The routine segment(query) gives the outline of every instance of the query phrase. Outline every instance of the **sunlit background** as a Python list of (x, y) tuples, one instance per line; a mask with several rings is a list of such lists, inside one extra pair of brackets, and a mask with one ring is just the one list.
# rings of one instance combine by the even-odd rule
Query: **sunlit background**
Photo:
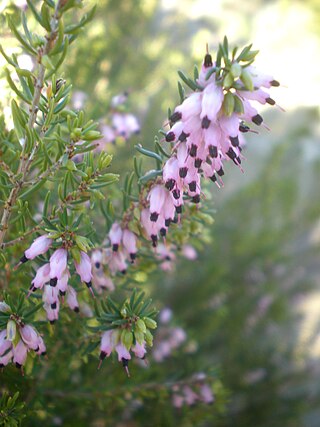
[[(155, 299), (161, 297), (160, 305), (172, 308), (177, 323), (184, 328), (193, 347), (174, 355), (174, 362), (189, 371), (216, 366), (228, 394), (225, 410), (215, 414), (215, 405), (178, 412), (169, 405), (153, 401), (138, 407), (130, 416), (130, 424), (119, 416), (115, 425), (195, 426), (288, 427), (319, 427), (320, 411), (320, 359), (320, 143), (319, 107), (320, 93), (320, 3), (316, 0), (299, 1), (157, 0), (84, 0), (85, 9), (97, 3), (96, 17), (71, 49), (67, 65), (61, 72), (64, 78), (72, 82), (77, 101), (95, 120), (104, 120), (112, 96), (124, 90), (130, 90), (130, 111), (137, 115), (142, 127), (140, 136), (108, 148), (115, 154), (114, 169), (132, 168), (133, 144), (140, 142), (152, 148), (154, 136), (165, 120), (168, 107), (173, 108), (178, 101), (176, 70), (181, 69), (191, 75), (195, 63), (200, 65), (207, 42), (213, 54), (225, 34), (231, 44), (252, 44), (259, 51), (257, 66), (280, 81), (282, 87), (273, 89), (272, 96), (285, 111), (275, 107), (262, 107), (261, 111), (271, 131), (261, 128), (259, 136), (250, 135), (245, 153), (244, 174), (229, 164), (222, 189), (212, 188), (213, 205), (216, 210), (210, 243), (204, 252), (199, 252), (197, 261), (179, 262), (175, 274), (154, 273), (151, 285)], [(87, 412), (74, 414), (70, 408), (60, 415), (62, 422), (48, 425), (110, 425), (103, 415), (105, 408), (99, 408), (96, 419), (84, 403)], [(1, 43), (9, 53), (16, 52), (24, 68), (33, 68), (29, 57), (20, 53), (1, 17)], [(11, 94), (4, 78), (0, 82), (1, 99), (8, 125), (12, 126), (8, 105)], [(18, 15), (17, 7), (24, 8), (26, 2), (3, 0), (0, 4), (0, 11)], [(43, 386), (47, 389), (66, 386), (46, 377)], [(92, 372), (83, 370), (82, 387), (90, 385)], [(38, 413), (27, 425), (40, 425), (41, 417)], [(63, 408), (52, 395), (51, 405)], [(103, 388), (103, 381), (97, 379), (97, 387)], [(143, 388), (143, 375), (138, 380)], [(1, 56), (0, 67), (6, 63)]]

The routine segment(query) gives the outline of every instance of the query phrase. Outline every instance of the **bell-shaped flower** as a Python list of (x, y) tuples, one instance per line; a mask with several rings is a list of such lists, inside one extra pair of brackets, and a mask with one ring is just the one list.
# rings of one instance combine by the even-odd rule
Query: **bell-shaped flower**
[(188, 120), (191, 116), (198, 115), (200, 114), (202, 106), (201, 103), (202, 97), (202, 93), (200, 92), (194, 92), (188, 97), (184, 100), (182, 104), (177, 107), (176, 106), (175, 112), (180, 113), (181, 115), (181, 119), (184, 121)]
[(70, 273), (68, 268), (66, 268), (66, 269), (61, 277), (57, 282), (57, 288), (59, 291), (60, 295), (65, 295), (66, 292), (68, 287), (68, 282), (70, 277)]
[(145, 343), (144, 341), (141, 345), (137, 340), (136, 343), (131, 349), (135, 355), (137, 357), (143, 359), (145, 357), (146, 351), (145, 347)]
[(25, 261), (34, 259), (34, 258), (47, 252), (50, 247), (51, 247), (52, 243), (52, 239), (50, 238), (46, 235), (42, 235), (35, 239), (29, 248), (25, 251), (23, 259), (21, 259), (21, 262), (25, 262)]
[(13, 354), (12, 347), (10, 351), (5, 352), (3, 356), (0, 356), (0, 368), (1, 368), (9, 364), (10, 363), (13, 356)]
[(39, 348), (39, 336), (37, 332), (31, 325), (25, 324), (25, 325), (21, 327), (19, 331), (21, 337), (23, 341), (27, 346), (30, 349), (37, 351)]
[(118, 355), (118, 360), (119, 362), (123, 361), (123, 359), (127, 360), (131, 360), (131, 356), (130, 353), (123, 343), (119, 342), (115, 347), (115, 349)]
[(19, 341), (15, 347), (14, 345), (12, 350), (13, 352), (13, 363), (15, 363), (18, 368), (20, 368), (25, 364), (27, 356), (28, 350), (28, 348), (21, 339)]
[(36, 275), (32, 281), (32, 290), (38, 289), (38, 288), (42, 289), (44, 284), (48, 283), (50, 280), (50, 265), (51, 264), (47, 263), (37, 269)]
[(117, 343), (118, 332), (113, 329), (107, 331), (103, 333), (101, 340), (100, 351), (100, 358), (102, 361), (105, 357), (109, 357), (114, 348)]
[(150, 191), (148, 197), (150, 204), (150, 220), (154, 222), (156, 222), (162, 209), (164, 203), (166, 198), (166, 189), (161, 185), (155, 185)]
[(67, 303), (70, 309), (76, 312), (79, 312), (79, 306), (77, 298), (77, 293), (73, 287), (69, 286), (68, 285), (67, 299)]
[(109, 232), (109, 238), (112, 245), (112, 249), (116, 252), (118, 250), (122, 237), (122, 230), (120, 226), (117, 222), (114, 222), (111, 227), (111, 228)]
[(82, 281), (88, 285), (91, 283), (92, 273), (92, 267), (91, 263), (90, 258), (85, 252), (81, 251), (80, 252), (80, 263), (75, 262), (75, 266), (76, 270)]
[(212, 82), (204, 89), (201, 107), (201, 111), (200, 118), (203, 119), (207, 118), (208, 120), (212, 121), (216, 120), (218, 112), (220, 111), (224, 97), (222, 88), (221, 86), (217, 86), (215, 82)]
[(124, 248), (125, 248), (129, 255), (132, 262), (135, 260), (137, 251), (137, 238), (135, 234), (131, 231), (129, 229), (125, 229), (123, 232), (122, 239), (122, 243)]
[(57, 282), (57, 280), (61, 278), (67, 266), (67, 256), (68, 254), (67, 250), (63, 248), (59, 248), (51, 255), (50, 260), (50, 279), (54, 279), (50, 281), (51, 286), (55, 286)]
[(207, 384), (206, 385), (205, 383), (200, 386), (199, 391), (200, 398), (204, 403), (209, 404), (213, 403), (214, 399), (214, 395), (213, 395), (211, 387)]
[(6, 336), (7, 332), (5, 328), (4, 330), (0, 331), (0, 357), (4, 356), (5, 353), (11, 348), (12, 342), (6, 339)]

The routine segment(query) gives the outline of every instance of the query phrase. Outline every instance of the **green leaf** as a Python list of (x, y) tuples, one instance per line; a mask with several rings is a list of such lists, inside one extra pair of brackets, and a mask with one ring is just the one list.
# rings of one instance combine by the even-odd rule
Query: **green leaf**
[(37, 55), (37, 51), (29, 44), (25, 37), (23, 37), (21, 33), (17, 30), (13, 21), (9, 15), (7, 15), (7, 18), (8, 24), (11, 30), (16, 37), (17, 39), (28, 52), (35, 56)]
[(140, 152), (140, 153), (145, 155), (146, 156), (151, 157), (161, 162), (162, 164), (162, 159), (160, 155), (156, 153), (151, 151), (144, 148), (143, 148), (141, 144), (136, 144), (138, 145), (135, 145), (136, 150)]

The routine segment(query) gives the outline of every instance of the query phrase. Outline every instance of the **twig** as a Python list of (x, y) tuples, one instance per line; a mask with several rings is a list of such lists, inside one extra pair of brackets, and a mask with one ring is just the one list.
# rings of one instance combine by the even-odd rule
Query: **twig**
[[(37, 141), (34, 146), (30, 154), (25, 153), (25, 148), (23, 148), (20, 158), (19, 166), (17, 171), (17, 175), (21, 175), (21, 179), (15, 182), (15, 185), (12, 189), (7, 200), (4, 205), (4, 208), (0, 225), (0, 246), (2, 246), (6, 233), (8, 229), (8, 225), (12, 210), (16, 202), (19, 192), (22, 187), (34, 157), (39, 145), (39, 141)], [(60, 0), (57, 3), (56, 9), (51, 22), (51, 30), (46, 39), (46, 42), (43, 49), (39, 52), (39, 56), (38, 60), (39, 64), (39, 70), (36, 82), (33, 99), (30, 112), (29, 120), (27, 125), (30, 129), (34, 127), (38, 110), (41, 93), (44, 83), (45, 67), (41, 62), (43, 56), (48, 54), (52, 46), (52, 43), (56, 36), (57, 32), (58, 21), (60, 5)]]
[(10, 168), (4, 161), (0, 160), (0, 166), (2, 169), (7, 175), (9, 179), (12, 183), (15, 183), (15, 175), (11, 170)]

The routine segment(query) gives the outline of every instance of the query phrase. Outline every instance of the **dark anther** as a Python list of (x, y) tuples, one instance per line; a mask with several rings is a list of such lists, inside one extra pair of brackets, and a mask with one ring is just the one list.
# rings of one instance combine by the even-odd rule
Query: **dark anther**
[(167, 233), (166, 227), (165, 229), (164, 227), (160, 229), (160, 235), (163, 237), (167, 236), (166, 235), (166, 231)]
[(57, 284), (57, 278), (54, 278), (50, 279), (50, 286), (55, 287)]
[(51, 309), (53, 309), (53, 310), (57, 308), (57, 303), (55, 302), (51, 304)]
[(197, 158), (196, 157), (194, 164), (195, 168), (197, 168), (197, 169), (201, 167), (202, 161), (201, 159)]
[(228, 151), (227, 150), (226, 154), (231, 160), (235, 160), (236, 158), (236, 154), (231, 147), (230, 147)]
[(27, 262), (28, 260), (28, 258), (24, 255), (20, 258), (20, 262), (23, 263)]
[(202, 120), (201, 125), (202, 129), (208, 129), (210, 125), (211, 121), (206, 115)]
[(220, 177), (224, 175), (224, 171), (222, 167), (217, 171), (217, 173)]
[(204, 58), (204, 66), (207, 68), (212, 66), (213, 64), (212, 60), (212, 56), (208, 53), (207, 53)]
[(190, 191), (195, 192), (196, 190), (196, 181), (193, 181), (189, 183), (189, 187)]
[(106, 352), (101, 351), (99, 356), (100, 360), (104, 360), (106, 356)]
[(167, 133), (165, 139), (167, 142), (171, 142), (175, 140), (175, 136), (174, 132), (171, 131)]
[(175, 207), (177, 214), (181, 214), (182, 212), (182, 205), (177, 206)]
[(130, 253), (130, 258), (132, 262), (136, 259), (136, 254), (134, 253)]
[(196, 204), (200, 202), (200, 195), (197, 195), (192, 198), (192, 202)]
[(165, 226), (168, 227), (169, 227), (170, 223), (171, 223), (171, 219), (165, 219)]
[(155, 235), (151, 235), (152, 245), (154, 247), (158, 246), (157, 245), (157, 236)]
[(50, 324), (53, 325), (55, 322), (55, 320), (50, 320)]
[(210, 145), (209, 148), (209, 152), (210, 156), (216, 158), (218, 155), (218, 151), (216, 146)]
[(270, 82), (271, 86), (277, 87), (281, 85), (280, 84), (278, 81), (274, 80), (273, 80)]
[(122, 358), (122, 363), (123, 367), (127, 367), (129, 363), (129, 360), (124, 358)]
[(216, 182), (217, 180), (217, 178), (214, 173), (210, 178), (210, 179), (212, 182)]
[(179, 169), (179, 175), (181, 178), (185, 178), (187, 174), (188, 169), (187, 167), (183, 167)]
[(80, 310), (79, 307), (75, 307), (74, 310), (74, 312), (79, 313)]
[(182, 114), (180, 112), (176, 112), (172, 114), (169, 119), (171, 121), (169, 122), (175, 123), (181, 119), (182, 118)]
[(85, 283), (88, 288), (92, 288), (92, 282), (91, 281), (89, 282), (85, 282)]
[(192, 144), (190, 148), (189, 153), (191, 157), (196, 157), (197, 151), (197, 146), (194, 144)]
[(61, 291), (60, 289), (59, 293), (62, 297), (63, 296), (66, 294), (66, 291)]
[(261, 115), (258, 114), (252, 117), (252, 122), (259, 126), (263, 121), (263, 119)]
[(239, 126), (239, 130), (244, 133), (248, 132), (250, 129), (251, 128), (244, 123), (245, 122), (241, 122)]
[(152, 212), (150, 216), (150, 220), (153, 222), (156, 222), (159, 216), (160, 215), (156, 212)]
[(96, 262), (95, 265), (96, 268), (99, 269), (101, 265), (100, 262)]
[(172, 193), (174, 198), (176, 199), (176, 200), (180, 198), (180, 190), (178, 189), (174, 189)]
[(180, 143), (181, 142), (187, 141), (186, 140), (189, 135), (182, 131), (178, 139), (179, 139)]
[(267, 99), (266, 97), (266, 102), (270, 105), (275, 105), (275, 100), (271, 99), (273, 98), (268, 97)]
[(165, 187), (170, 191), (174, 188), (175, 182), (175, 180), (173, 179), (168, 179), (165, 184)]
[(239, 144), (239, 140), (238, 136), (234, 137), (230, 137), (232, 136), (228, 137), (230, 138), (231, 144), (235, 147), (237, 147)]
[(115, 252), (117, 252), (119, 247), (119, 244), (113, 244), (112, 246), (112, 250)]

